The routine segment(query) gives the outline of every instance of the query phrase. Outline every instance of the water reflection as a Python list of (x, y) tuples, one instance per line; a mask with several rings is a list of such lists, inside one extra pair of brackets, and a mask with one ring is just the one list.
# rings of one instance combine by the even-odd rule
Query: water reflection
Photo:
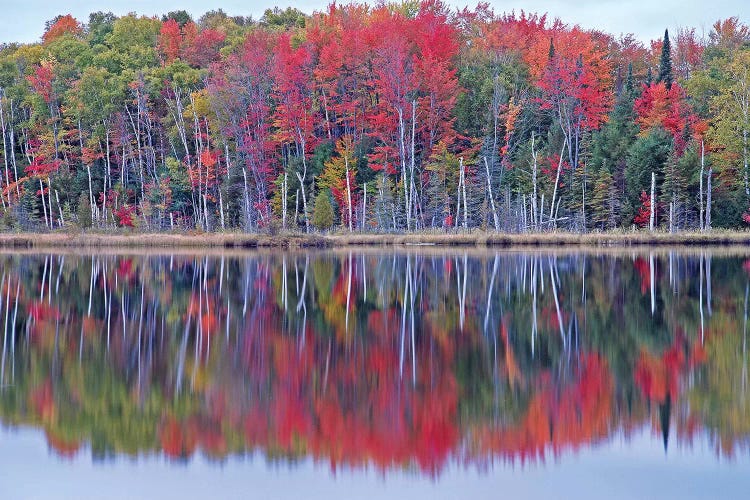
[(452, 462), (485, 468), (494, 463), (539, 461), (646, 429), (667, 448), (708, 437), (717, 457), (746, 453), (750, 431), (747, 378), (747, 319), (750, 261), (740, 256), (699, 253), (617, 254), (366, 252), (362, 253), (263, 253), (228, 255), (0, 255), (0, 319), (4, 326), (0, 380), (0, 417), (6, 426), (30, 425), (44, 431), (49, 445), (62, 456), (76, 455), (87, 444), (95, 458), (160, 453), (180, 461), (198, 452), (218, 460), (259, 450), (272, 460), (293, 462), (308, 457), (339, 467), (374, 466), (381, 470), (404, 469), (436, 476)]

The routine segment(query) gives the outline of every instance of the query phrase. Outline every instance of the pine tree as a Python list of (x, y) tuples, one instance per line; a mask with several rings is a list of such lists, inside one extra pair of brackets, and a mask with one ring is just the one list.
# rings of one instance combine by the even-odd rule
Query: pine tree
[(667, 89), (671, 89), (673, 81), (671, 54), (671, 46), (669, 38), (668, 30), (665, 30), (660, 61), (659, 75), (657, 81), (658, 82), (664, 82)]
[(615, 204), (616, 198), (614, 191), (613, 177), (606, 167), (601, 169), (597, 175), (594, 183), (594, 187), (587, 209), (590, 213), (590, 220), (594, 228), (604, 230), (613, 228), (615, 223), (615, 212), (616, 208)]

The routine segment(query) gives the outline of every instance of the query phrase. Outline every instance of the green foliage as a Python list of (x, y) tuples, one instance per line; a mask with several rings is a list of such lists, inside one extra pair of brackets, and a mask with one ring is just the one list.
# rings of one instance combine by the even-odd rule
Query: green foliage
[(625, 174), (626, 198), (623, 205), (622, 216), (623, 225), (629, 223), (635, 215), (640, 204), (639, 197), (643, 191), (650, 192), (652, 172), (656, 174), (658, 187), (663, 179), (666, 165), (670, 157), (672, 145), (672, 137), (660, 127), (651, 130), (646, 136), (638, 138), (629, 150)]
[(273, 29), (285, 30), (291, 28), (302, 28), (305, 26), (306, 16), (303, 12), (293, 7), (287, 7), (285, 10), (278, 7), (274, 7), (273, 9), (266, 9), (263, 15), (260, 19), (260, 24)]
[(92, 47), (99, 45), (104, 44), (107, 36), (113, 31), (113, 28), (116, 17), (112, 12), (105, 12), (100, 11), (89, 14), (89, 21), (86, 28), (88, 33), (89, 42)]
[(330, 229), (334, 225), (335, 217), (332, 201), (329, 189), (321, 189), (316, 196), (314, 206), (312, 218), (311, 222), (317, 229), (325, 231)]
[(77, 208), (76, 213), (78, 226), (83, 229), (91, 228), (92, 224), (91, 209), (90, 203), (88, 197), (85, 193), (81, 193), (78, 199)]
[(667, 88), (670, 89), (672, 85), (673, 81), (671, 46), (668, 30), (665, 30), (660, 58), (659, 74), (656, 82), (664, 82)]
[(5, 230), (14, 230), (18, 228), (18, 222), (12, 208), (4, 208), (0, 213), (0, 229)]
[(182, 27), (191, 22), (192, 22), (192, 18), (188, 12), (184, 10), (178, 10), (176, 11), (172, 11), (162, 16), (161, 21), (165, 22), (171, 19), (174, 20)]

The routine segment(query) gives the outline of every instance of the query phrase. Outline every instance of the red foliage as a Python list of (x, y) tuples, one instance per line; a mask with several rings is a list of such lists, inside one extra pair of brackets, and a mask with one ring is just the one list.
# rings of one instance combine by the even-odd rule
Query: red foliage
[[(560, 168), (560, 179), (563, 178), (563, 172), (570, 171), (571, 167), (569, 162), (563, 159), (561, 163), (561, 158), (559, 154), (554, 154), (551, 156), (547, 157), (545, 162), (543, 162), (540, 171), (544, 176), (545, 174), (553, 185), (557, 177), (557, 173), (558, 165)], [(558, 187), (562, 187), (566, 184), (561, 180)]]
[(49, 177), (53, 173), (57, 171), (62, 163), (62, 160), (57, 159), (46, 161), (45, 155), (37, 154), (30, 165), (26, 167), (26, 173), (31, 176), (43, 178)]
[(50, 42), (68, 33), (75, 35), (79, 35), (83, 32), (83, 28), (81, 24), (69, 14), (68, 14), (61, 17), (43, 34), (42, 39), (45, 44)]
[(365, 91), (371, 86), (368, 64), (370, 57), (370, 48), (367, 29), (367, 8), (362, 5), (351, 4), (343, 6), (331, 4), (325, 16), (314, 17), (307, 28), (307, 38), (316, 49), (318, 54), (318, 61), (314, 71), (315, 78), (319, 83), (323, 99), (324, 113), (328, 119), (326, 123), (326, 133), (336, 137), (342, 134), (351, 134), (357, 141), (364, 132), (365, 121), (362, 116), (371, 105)]
[(673, 136), (675, 143), (675, 150), (681, 155), (686, 145), (686, 139), (694, 135), (702, 135), (707, 127), (705, 123), (699, 119), (688, 102), (684, 91), (676, 82), (668, 90), (664, 82), (657, 82), (648, 86), (644, 85), (642, 94), (635, 102), (634, 107), (637, 114), (637, 122), (641, 128), (642, 132), (646, 132), (659, 125)]
[(32, 75), (27, 76), (27, 79), (36, 93), (38, 93), (43, 98), (46, 103), (51, 103), (53, 95), (52, 82), (54, 78), (54, 66), (52, 62), (45, 60), (35, 67)]
[(677, 76), (684, 79), (689, 78), (693, 71), (701, 65), (703, 53), (705, 46), (696, 38), (695, 28), (681, 28), (678, 32), (673, 44), (673, 58), (674, 68)]
[(186, 429), (174, 418), (170, 416), (161, 426), (159, 430), (159, 436), (163, 452), (170, 458), (185, 458), (191, 455), (195, 451), (197, 443), (197, 439), (190, 429)]
[(180, 54), (180, 47), (182, 43), (182, 34), (179, 24), (175, 20), (171, 18), (162, 24), (158, 38), (158, 46), (165, 58), (167, 64), (178, 58)]
[(207, 29), (200, 32), (190, 41), (183, 44), (181, 52), (182, 56), (190, 65), (203, 68), (207, 67), (212, 63), (218, 60), (219, 56), (219, 51), (225, 40), (225, 34), (215, 30)]
[(641, 206), (638, 211), (634, 218), (634, 223), (640, 227), (645, 227), (650, 225), (651, 201), (650, 196), (643, 190), (640, 196)]
[(634, 260), (633, 265), (640, 279), (640, 290), (642, 295), (646, 293), (650, 289), (651, 283), (651, 277), (650, 264), (645, 258), (639, 257)]
[(117, 222), (120, 227), (134, 227), (134, 219), (136, 215), (136, 206), (127, 204), (112, 210), (113, 215), (117, 218)]
[(81, 153), (81, 159), (84, 165), (92, 165), (96, 161), (103, 158), (103, 154), (101, 151), (97, 151), (87, 147), (83, 147)]
[(71, 440), (60, 436), (50, 430), (45, 430), (45, 434), (47, 442), (52, 449), (61, 457), (71, 458), (75, 456), (82, 446), (81, 442), (75, 440)]
[(314, 110), (312, 88), (312, 55), (307, 45), (303, 44), (294, 48), (290, 34), (286, 33), (280, 36), (276, 49), (272, 70), (275, 83), (272, 94), (277, 104), (273, 118), (273, 122), (277, 130), (276, 139), (280, 145), (291, 143), (296, 144), (300, 155), (306, 155), (314, 147), (315, 137), (313, 133), (316, 120)]
[(53, 421), (56, 413), (56, 404), (55, 402), (51, 379), (47, 379), (45, 382), (35, 388), (30, 392), (29, 399), (30, 406), (34, 413), (45, 422), (49, 422)]
[(542, 109), (552, 110), (564, 120), (570, 120), (575, 126), (579, 126), (585, 129), (597, 129), (606, 119), (610, 104), (611, 96), (590, 66), (587, 66), (583, 57), (576, 59), (571, 59), (556, 55), (549, 63), (537, 84), (544, 94), (540, 101)]
[[(700, 349), (689, 349), (689, 344), (683, 335), (678, 332), (672, 345), (664, 352), (660, 358), (646, 351), (642, 351), (635, 367), (634, 376), (636, 384), (647, 398), (658, 403), (664, 403), (668, 395), (674, 402), (679, 395), (680, 383), (680, 375), (688, 366), (696, 364), (706, 354)], [(698, 360), (689, 359), (685, 354), (689, 352), (699, 356)]]
[(525, 460), (542, 459), (549, 448), (556, 454), (566, 447), (575, 448), (604, 437), (610, 432), (614, 385), (610, 371), (605, 359), (595, 354), (588, 354), (583, 356), (569, 385), (559, 387), (547, 373), (538, 377), (539, 387), (532, 398), (521, 422), (508, 428), (492, 426), (481, 427), (475, 431), (472, 441), (480, 452), (500, 454), (503, 458)]
[(201, 31), (195, 23), (190, 22), (182, 27), (173, 19), (169, 19), (162, 24), (158, 38), (158, 48), (163, 55), (167, 65), (179, 57), (192, 66), (205, 68), (218, 59), (220, 49), (225, 39), (225, 34), (216, 30), (208, 29)]

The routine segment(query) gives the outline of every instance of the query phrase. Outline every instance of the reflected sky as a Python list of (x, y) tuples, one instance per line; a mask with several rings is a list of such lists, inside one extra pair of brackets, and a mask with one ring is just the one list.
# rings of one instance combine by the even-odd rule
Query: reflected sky
[[(351, 498), (363, 499), (406, 498), (420, 499), (498, 498), (498, 491), (510, 498), (569, 498), (572, 494), (581, 499), (678, 498), (716, 498), (719, 490), (724, 498), (742, 498), (750, 486), (750, 478), (746, 473), (750, 461), (747, 456), (727, 462), (718, 462), (706, 451), (711, 447), (707, 442), (696, 443), (692, 449), (677, 449), (665, 454), (662, 447), (644, 432), (626, 441), (616, 437), (611, 444), (586, 450), (545, 465), (533, 464), (522, 467), (501, 467), (487, 473), (455, 466), (446, 471), (439, 482), (406, 472), (384, 475), (372, 470), (348, 470), (334, 475), (326, 465), (305, 460), (293, 467), (282, 464), (269, 464), (262, 455), (218, 464), (200, 455), (177, 467), (158, 457), (142, 457), (137, 462), (127, 459), (115, 459), (102, 464), (92, 464), (85, 454), (73, 459), (61, 459), (51, 452), (39, 434), (29, 430), (10, 431), (3, 429), (0, 433), (0, 493), (5, 498), (99, 499), (106, 491), (106, 498), (210, 498), (221, 492), (221, 498), (254, 498), (299, 499), (301, 494), (310, 499)], [(44, 470), (44, 480), (39, 479), (40, 470)]]

